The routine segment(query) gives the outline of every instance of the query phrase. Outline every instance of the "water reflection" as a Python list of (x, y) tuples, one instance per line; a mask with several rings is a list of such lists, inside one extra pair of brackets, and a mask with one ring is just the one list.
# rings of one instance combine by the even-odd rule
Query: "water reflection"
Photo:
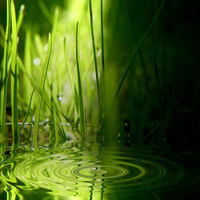
[(98, 199), (128, 199), (129, 197), (137, 199), (145, 198), (148, 199), (155, 199), (157, 189), (161, 191), (181, 183), (185, 176), (185, 170), (181, 163), (179, 164), (170, 159), (165, 158), (154, 151), (148, 151), (143, 148), (142, 151), (138, 149), (129, 149), (111, 150), (100, 148), (97, 144), (93, 143), (90, 147), (81, 148), (75, 147), (60, 147), (56, 149), (42, 149), (37, 152), (23, 152), (2, 162), (0, 169), (0, 178), (8, 197), (12, 199), (16, 197), (20, 199), (36, 199), (35, 193), (40, 194), (39, 199)]

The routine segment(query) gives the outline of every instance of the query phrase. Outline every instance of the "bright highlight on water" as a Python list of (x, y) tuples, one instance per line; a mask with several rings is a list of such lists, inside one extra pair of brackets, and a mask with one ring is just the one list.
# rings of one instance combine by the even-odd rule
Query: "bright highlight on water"
[(48, 199), (60, 199), (64, 198), (85, 199), (121, 199), (130, 197), (133, 198), (139, 195), (143, 198), (147, 195), (152, 195), (150, 191), (166, 190), (166, 187), (172, 187), (175, 185), (180, 184), (185, 174), (184, 168), (176, 162), (164, 158), (158, 155), (153, 150), (152, 152), (138, 153), (138, 149), (133, 149), (132, 154), (128, 148), (128, 150), (114, 151), (98, 148), (100, 147), (94, 143), (90, 146), (86, 147), (63, 147), (55, 149), (42, 149), (37, 152), (28, 152), (20, 153), (14, 157), (9, 158), (3, 162), (0, 168), (1, 180), (4, 185), (10, 187), (12, 191), (12, 196), (23, 194), (25, 198), (32, 199), (31, 194), (38, 191), (42, 194), (48, 194)]

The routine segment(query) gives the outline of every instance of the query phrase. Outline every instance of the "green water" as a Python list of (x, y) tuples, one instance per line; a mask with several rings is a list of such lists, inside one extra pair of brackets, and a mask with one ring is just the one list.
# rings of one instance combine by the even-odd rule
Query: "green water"
[[(195, 183), (199, 171), (197, 165), (182, 156), (176, 156), (171, 153), (167, 153), (159, 147), (151, 147), (141, 144), (134, 148), (104, 148), (94, 142), (90, 142), (83, 145), (78, 144), (78, 143), (60, 146), (59, 148), (42, 148), (37, 152), (33, 151), (19, 153), (15, 156), (7, 155), (2, 162), (0, 166), (0, 178), (1, 182), (0, 199), (11, 199), (30, 200), (34, 199), (49, 200), (53, 199), (58, 200), (73, 199), (94, 200), (143, 199), (151, 200), (152, 199), (181, 199), (182, 189)], [(179, 196), (177, 198), (177, 191)]]

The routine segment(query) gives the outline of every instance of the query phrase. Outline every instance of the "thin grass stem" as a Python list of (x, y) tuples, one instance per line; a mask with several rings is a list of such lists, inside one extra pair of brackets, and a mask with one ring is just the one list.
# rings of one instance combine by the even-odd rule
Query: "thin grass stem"
[(105, 125), (106, 120), (105, 119), (105, 114), (107, 111), (107, 102), (106, 98), (105, 83), (105, 58), (104, 41), (104, 28), (103, 23), (104, 25), (103, 11), (104, 13), (103, 6), (103, 0), (100, 0), (100, 4), (101, 10), (100, 8), (101, 25), (101, 49), (102, 57), (101, 55), (102, 62), (102, 66), (101, 83), (101, 99), (102, 104), (101, 102), (102, 121), (99, 127), (98, 128), (98, 135), (97, 138), (102, 136), (99, 135), (99, 133), (102, 133), (102, 130), (106, 131), (105, 128), (106, 128)]
[(25, 7), (23, 3), (20, 8), (19, 14), (17, 22), (17, 34), (19, 31), (24, 17)]
[(79, 24), (77, 21), (76, 28), (76, 56), (77, 72), (78, 89), (79, 109), (80, 125), (80, 131), (84, 136), (86, 133), (86, 127), (85, 110), (84, 104), (83, 91), (83, 87), (81, 73), (81, 69), (79, 63)]
[[(146, 68), (143, 55), (141, 50), (140, 48), (138, 52), (140, 61), (142, 68), (145, 80), (145, 85), (148, 92), (149, 93), (151, 93), (151, 90), (148, 82), (149, 82), (148, 74)], [(130, 16), (128, 10), (127, 5), (125, 1), (123, 1), (123, 2), (127, 16), (129, 17), (127, 17), (129, 20), (129, 24), (131, 24), (131, 26), (132, 31), (134, 39), (136, 44), (138, 43), (138, 40), (134, 25), (135, 24), (131, 23), (130, 18)]]
[(104, 25), (103, 12), (103, 0), (101, 0), (101, 15), (100, 13), (101, 19), (101, 43), (102, 57), (102, 70), (103, 72), (101, 73), (104, 73), (105, 66), (104, 51), (104, 30), (103, 23)]
[(36, 80), (33, 78), (32, 77), (28, 72), (27, 70), (22, 63), (22, 62), (18, 56), (17, 58), (17, 65), (20, 70), (24, 73), (29, 80), (33, 86), (37, 91), (45, 102), (49, 110), (51, 111), (51, 106), (49, 105), (51, 105), (47, 95), (41, 88), (38, 84)]
[(52, 109), (51, 116), (51, 120), (53, 124), (53, 126), (49, 136), (49, 140), (52, 145), (56, 144), (55, 143), (55, 138), (56, 140), (55, 135), (55, 129), (56, 125), (54, 120), (55, 118), (54, 113), (55, 115), (54, 106), (53, 91), (53, 82), (50, 87), (51, 93), (51, 105)]
[(53, 22), (53, 18), (47, 7), (42, 0), (38, 0), (38, 4), (42, 11), (44, 15), (48, 20), (51, 24)]
[[(20, 133), (24, 126), (26, 122), (29, 115), (29, 114), (31, 107), (33, 97), (34, 91), (35, 93), (35, 88), (34, 88), (31, 95), (30, 100), (28, 107), (28, 109), (25, 116), (21, 126), (20, 125), (19, 133)], [(19, 123), (18, 124), (19, 126)]]
[(72, 91), (72, 95), (73, 95), (75, 102), (76, 108), (78, 111), (78, 103), (75, 99), (75, 86), (74, 79), (73, 77), (71, 68), (69, 64), (69, 60), (67, 50), (67, 45), (66, 36), (64, 39), (64, 46), (65, 62), (66, 64), (69, 77), (69, 80)]
[(51, 99), (52, 109), (51, 116), (53, 125), (51, 133), (49, 137), (49, 140), (51, 144), (55, 147), (57, 147), (59, 144), (59, 137), (57, 125), (58, 124), (60, 123), (57, 123), (56, 113), (56, 109), (55, 104), (53, 93), (53, 82), (51, 85)]
[(8, 77), (9, 59), (9, 46), (11, 26), (10, 21), (10, 8), (11, 10), (10, 2), (11, 1), (7, 0), (7, 22), (5, 38), (4, 51), (3, 68), (2, 86), (1, 91), (1, 114), (0, 119), (1, 117), (0, 124), (0, 140), (4, 140), (5, 132), (6, 113), (7, 92)]
[(55, 9), (54, 18), (52, 32), (52, 43), (53, 45), (55, 40), (57, 28), (58, 27), (59, 13), (59, 9), (57, 6)]
[(142, 35), (137, 44), (136, 47), (132, 53), (129, 60), (126, 65), (118, 84), (116, 91), (113, 96), (113, 97), (110, 102), (109, 107), (109, 109), (114, 100), (117, 96), (125, 79), (126, 76), (139, 50), (146, 38), (154, 26), (163, 8), (165, 1), (166, 0), (163, 0), (153, 19), (145, 31)]
[[(37, 149), (38, 151), (38, 135), (39, 125), (40, 117), (42, 102), (42, 97), (40, 96), (38, 96), (37, 104), (36, 104), (35, 121), (35, 125), (33, 135), (33, 143), (36, 151)], [(51, 54), (52, 50), (52, 38), (50, 33), (49, 32), (48, 49), (46, 59), (44, 64), (42, 73), (41, 84), (42, 88), (41, 86), (42, 91), (44, 91), (48, 68), (50, 63)]]
[(17, 32), (16, 17), (14, 1), (11, 1), (11, 12), (12, 36), (12, 41), (11, 60), (11, 101), (12, 119), (12, 135), (13, 139), (12, 148), (13, 151), (17, 150), (19, 142), (18, 125), (18, 121), (17, 94), (17, 82), (18, 72), (16, 64), (17, 52)]
[(102, 120), (102, 111), (101, 100), (100, 95), (101, 97), (100, 90), (99, 81), (98, 70), (97, 61), (95, 47), (96, 47), (95, 42), (94, 34), (93, 19), (92, 4), (91, 0), (89, 0), (89, 4), (90, 16), (91, 34), (92, 40), (93, 54), (94, 58), (95, 70), (96, 79), (97, 91), (99, 106), (99, 113), (100, 123)]

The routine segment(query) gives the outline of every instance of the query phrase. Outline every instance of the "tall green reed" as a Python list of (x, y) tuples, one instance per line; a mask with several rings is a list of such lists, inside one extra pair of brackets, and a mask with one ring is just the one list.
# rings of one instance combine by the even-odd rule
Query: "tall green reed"
[(77, 21), (76, 30), (76, 57), (77, 73), (78, 95), (79, 99), (78, 97), (79, 104), (78, 108), (80, 119), (80, 130), (85, 136), (86, 132), (86, 127), (85, 110), (83, 94), (83, 89), (82, 76), (81, 69), (79, 61), (79, 24)]
[[(41, 108), (42, 104), (42, 100), (41, 96), (38, 96), (37, 105), (36, 103), (35, 120), (35, 124), (33, 136), (33, 142), (36, 149), (38, 145), (38, 134), (40, 118)], [(49, 34), (48, 49), (46, 58), (43, 68), (42, 78), (41, 81), (42, 91), (44, 91), (46, 78), (47, 77), (47, 73), (50, 62), (50, 60), (52, 49), (52, 41), (51, 34)]]
[[(98, 99), (99, 107), (99, 118), (101, 123), (102, 121), (102, 113), (101, 96), (100, 88), (99, 77), (99, 71), (97, 63), (96, 51), (95, 48), (96, 48), (94, 35), (93, 18), (92, 6), (92, 2), (93, 1), (89, 0), (89, 4), (90, 18), (91, 30), (92, 44), (94, 60), (95, 69), (96, 83)], [(102, 53), (102, 63), (104, 63), (103, 55), (104, 53)], [(103, 12), (102, 13), (102, 8), (101, 11), (101, 16)], [(101, 65), (104, 66), (104, 64)], [(103, 52), (103, 50), (101, 51)], [(102, 68), (104, 68), (103, 66)], [(103, 27), (102, 28), (103, 30)], [(102, 38), (103, 40), (103, 37)]]
[(18, 41), (17, 34), (17, 29), (16, 18), (14, 1), (11, 1), (11, 20), (12, 34), (11, 38), (12, 42), (11, 59), (11, 101), (12, 119), (12, 134), (14, 142), (13, 150), (16, 150), (18, 147), (19, 140), (18, 127), (18, 106), (17, 91), (18, 87), (17, 85), (18, 73), (18, 69), (16, 65), (17, 53), (17, 39)]
[(1, 136), (1, 140), (4, 139), (5, 133), (6, 112), (7, 96), (8, 85), (9, 71), (11, 70), (11, 100), (12, 122), (12, 134), (14, 142), (13, 150), (16, 150), (18, 146), (19, 139), (18, 132), (18, 114), (17, 93), (18, 71), (16, 66), (17, 52), (18, 37), (17, 36), (19, 30), (22, 23), (24, 12), (24, 6), (22, 5), (20, 9), (19, 16), (17, 21), (16, 23), (16, 19), (15, 6), (13, 1), (7, 1), (7, 24), (5, 38), (4, 52), (3, 65), (3, 72), (1, 94), (0, 96), (1, 100), (1, 108), (0, 106), (1, 114), (0, 126)]
[(2, 81), (1, 96), (1, 121), (0, 128), (1, 132), (0, 134), (1, 140), (4, 140), (5, 132), (6, 113), (7, 92), (8, 75), (9, 65), (9, 50), (11, 26), (10, 24), (11, 10), (10, 2), (11, 1), (7, 0), (7, 22), (5, 38), (4, 50), (3, 67), (2, 74), (3, 72)]

